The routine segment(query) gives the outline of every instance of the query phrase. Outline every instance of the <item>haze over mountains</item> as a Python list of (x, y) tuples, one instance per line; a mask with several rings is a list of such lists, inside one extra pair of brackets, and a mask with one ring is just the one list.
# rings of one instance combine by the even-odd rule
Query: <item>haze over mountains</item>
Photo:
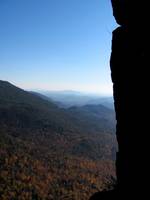
[[(75, 94), (69, 94), (71, 100), (60, 102), (60, 96), (65, 99), (69, 99), (68, 94), (59, 95), (59, 103), (53, 99), (38, 93), (25, 91), (5, 81), (0, 81), (0, 160), (1, 168), (0, 177), (1, 183), (0, 195), (1, 199), (15, 198), (26, 199), (41, 199), (70, 199), (75, 200), (79, 199), (84, 200), (94, 192), (105, 188), (111, 181), (111, 177), (115, 177), (114, 166), (115, 153), (116, 149), (115, 130), (115, 119), (114, 110), (107, 107), (101, 104), (91, 103), (86, 104), (85, 102), (90, 102), (89, 97), (81, 103), (81, 97), (75, 105), (71, 106), (74, 100), (72, 96), (76, 96), (80, 97), (83, 95)], [(59, 106), (65, 102), (65, 106)]]
[(78, 106), (89, 105), (97, 105), (101, 104), (109, 108), (110, 108), (114, 109), (113, 102), (113, 97), (111, 96), (105, 96), (97, 94), (84, 93), (82, 92), (66, 90), (62, 91), (46, 91), (40, 90), (36, 92), (40, 94), (38, 95), (42, 94), (47, 97), (56, 102), (59, 106), (64, 107)]

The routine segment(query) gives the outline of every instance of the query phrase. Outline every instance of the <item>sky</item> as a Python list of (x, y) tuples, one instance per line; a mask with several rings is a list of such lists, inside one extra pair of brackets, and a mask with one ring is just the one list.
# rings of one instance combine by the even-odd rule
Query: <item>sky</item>
[(112, 14), (112, 10), (110, 0), (0, 0), (0, 79), (8, 81), (24, 89), (31, 90), (39, 89), (42, 90), (72, 90), (103, 94), (112, 94), (112, 87), (109, 62), (110, 58), (112, 31), (116, 26), (116, 24)]

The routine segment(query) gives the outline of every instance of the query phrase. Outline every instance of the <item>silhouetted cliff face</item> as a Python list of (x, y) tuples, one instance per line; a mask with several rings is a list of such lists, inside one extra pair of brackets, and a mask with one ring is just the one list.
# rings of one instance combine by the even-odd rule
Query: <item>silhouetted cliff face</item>
[(146, 26), (148, 21), (149, 15), (149, 2), (146, 0), (111, 0), (113, 9), (113, 14), (118, 24), (122, 26), (126, 26), (134, 28), (136, 27), (140, 29), (143, 25), (144, 28), (145, 24)]
[(144, 197), (149, 195), (149, 182), (150, 166), (149, 145), (150, 147), (149, 136), (149, 99), (148, 95), (149, 87), (149, 61), (150, 57), (149, 52), (150, 41), (149, 20), (150, 19), (149, 2), (146, 0), (139, 1), (135, 0), (111, 0), (113, 9), (113, 14), (119, 26), (117, 29), (113, 31), (112, 46), (112, 50), (110, 62), (111, 72), (114, 91), (114, 98), (117, 124), (116, 131), (119, 149), (116, 162), (117, 178), (117, 182), (116, 189), (108, 192), (100, 192), (93, 195), (89, 200), (120, 199), (125, 198), (130, 198), (131, 196), (142, 195), (142, 199), (148, 199)]
[(122, 0), (112, 0), (113, 12), (115, 19), (120, 26), (115, 30), (113, 31), (112, 48), (111, 60), (110, 61), (112, 75), (112, 79), (114, 86), (114, 95), (117, 124), (117, 138), (119, 147), (119, 151), (117, 154), (117, 162), (116, 160), (117, 171), (118, 187), (122, 190), (130, 190), (137, 189), (142, 190), (142, 188), (146, 188), (146, 178), (148, 177), (149, 171), (148, 163), (149, 159), (147, 144), (148, 138), (148, 120), (146, 120), (148, 112), (147, 96), (146, 89), (148, 90), (148, 86), (146, 82), (147, 78), (149, 54), (148, 48), (149, 44), (149, 31), (148, 29), (149, 19), (147, 10), (148, 6), (148, 1)]

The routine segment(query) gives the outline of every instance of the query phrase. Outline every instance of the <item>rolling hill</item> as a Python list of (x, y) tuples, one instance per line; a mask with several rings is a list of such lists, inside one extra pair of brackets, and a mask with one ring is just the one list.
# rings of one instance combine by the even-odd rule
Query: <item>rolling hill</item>
[(0, 164), (1, 168), (0, 175), (0, 199), (16, 198), (23, 199), (62, 199), (75, 200), (79, 199), (84, 200), (88, 198), (92, 193), (103, 189), (112, 181), (112, 177), (115, 177), (114, 162), (116, 147), (116, 143), (114, 131), (115, 122), (114, 117), (114, 111), (101, 105), (89, 105), (78, 107), (64, 108), (60, 108), (53, 102), (36, 94), (25, 91), (5, 81), (0, 81)]
[(56, 102), (59, 107), (70, 108), (68, 107), (77, 106), (83, 106), (88, 104), (89, 105), (100, 105), (98, 104), (104, 105), (104, 106), (109, 108), (114, 109), (113, 97), (112, 96), (104, 97), (106, 96), (101, 96), (97, 94), (88, 94), (80, 92), (74, 91), (46, 91), (40, 90), (37, 92), (34, 93), (41, 95), (44, 95), (44, 99), (46, 96), (48, 101), (48, 98), (53, 101)]

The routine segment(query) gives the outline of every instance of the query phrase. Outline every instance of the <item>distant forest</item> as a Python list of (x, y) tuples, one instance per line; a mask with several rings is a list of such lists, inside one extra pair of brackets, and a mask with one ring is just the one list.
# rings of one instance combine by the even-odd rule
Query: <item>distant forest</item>
[(111, 188), (115, 180), (115, 153), (117, 148), (115, 134), (115, 116), (113, 107), (110, 106), (110, 102), (103, 99), (98, 103), (87, 103), (87, 101), (82, 105), (68, 105), (61, 101), (56, 101), (52, 98), (38, 93), (25, 91), (5, 81), (0, 81), (0, 200), (62, 200), (86, 200), (95, 192)]

